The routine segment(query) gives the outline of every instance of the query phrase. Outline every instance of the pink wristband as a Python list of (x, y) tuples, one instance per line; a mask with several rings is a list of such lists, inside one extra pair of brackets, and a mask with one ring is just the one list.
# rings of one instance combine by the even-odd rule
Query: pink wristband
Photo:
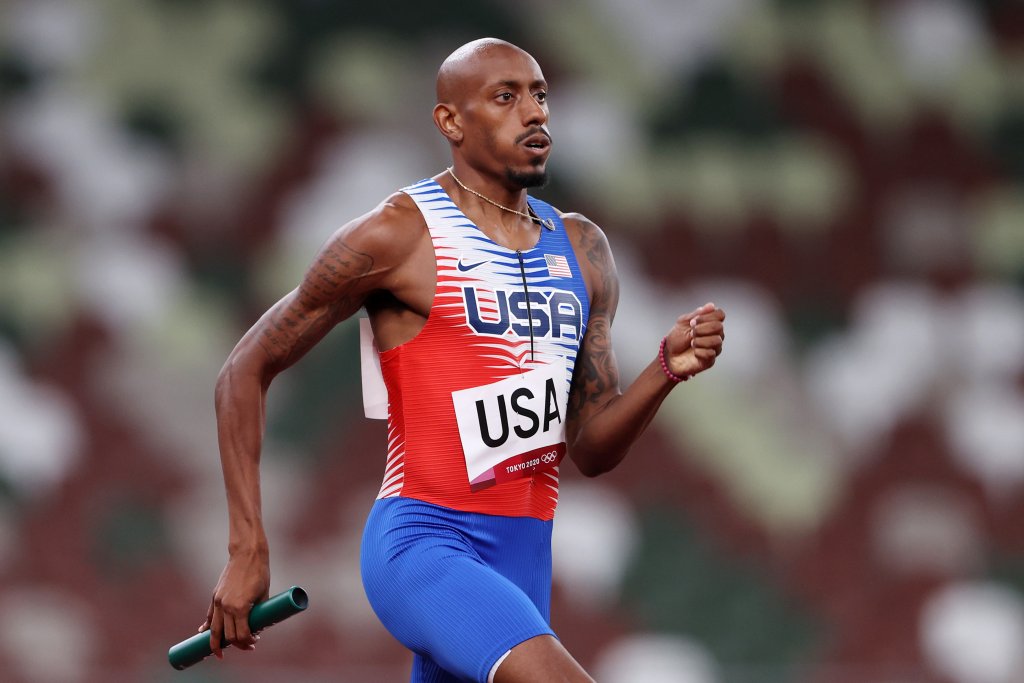
[(667, 336), (661, 340), (659, 348), (659, 360), (664, 373), (670, 381), (677, 384), (685, 381), (689, 379), (689, 376), (679, 376), (672, 372), (668, 365), (666, 358), (666, 350)]

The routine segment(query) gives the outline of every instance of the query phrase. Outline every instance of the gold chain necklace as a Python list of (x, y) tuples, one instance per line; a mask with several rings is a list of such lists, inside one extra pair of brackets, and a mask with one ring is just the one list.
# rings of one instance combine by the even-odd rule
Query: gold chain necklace
[(466, 186), (453, 172), (453, 167), (448, 167), (446, 170), (460, 187), (464, 190), (478, 197), (488, 203), (500, 209), (538, 223), (549, 230), (554, 230), (555, 226), (552, 219), (542, 219), (536, 216), (518, 211), (500, 204), (478, 192)]

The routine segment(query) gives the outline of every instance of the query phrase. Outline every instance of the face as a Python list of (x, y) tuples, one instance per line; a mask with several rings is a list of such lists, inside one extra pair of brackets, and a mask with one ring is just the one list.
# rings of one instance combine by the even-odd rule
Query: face
[(546, 178), (546, 165), (552, 143), (548, 128), (547, 85), (539, 66), (528, 54), (518, 49), (497, 47), (482, 55), (459, 108), (464, 136), (459, 148), (461, 154), (475, 166), (501, 173), (510, 185), (523, 188), (543, 185)]

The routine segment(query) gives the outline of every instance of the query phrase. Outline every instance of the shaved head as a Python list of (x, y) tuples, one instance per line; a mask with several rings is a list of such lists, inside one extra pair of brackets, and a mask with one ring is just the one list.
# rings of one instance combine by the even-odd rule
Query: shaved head
[(527, 52), (509, 42), (494, 38), (481, 38), (462, 45), (449, 55), (442, 64), (437, 74), (436, 91), (438, 103), (458, 103), (479, 79), (485, 78), (487, 74), (487, 63), (492, 56), (499, 52), (517, 52), (531, 60), (534, 60)]

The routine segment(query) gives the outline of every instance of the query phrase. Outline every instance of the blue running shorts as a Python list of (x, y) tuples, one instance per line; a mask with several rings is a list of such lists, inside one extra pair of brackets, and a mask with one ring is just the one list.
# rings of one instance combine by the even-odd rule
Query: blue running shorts
[(550, 627), (551, 557), (552, 522), (526, 517), (509, 517), (463, 512), (408, 498), (395, 497), (376, 500), (367, 521), (362, 541), (361, 570), (365, 591), (376, 614), (393, 636), (415, 653), (411, 683), (486, 682), (491, 668), (503, 654), (518, 644), (538, 635), (555, 635)]

